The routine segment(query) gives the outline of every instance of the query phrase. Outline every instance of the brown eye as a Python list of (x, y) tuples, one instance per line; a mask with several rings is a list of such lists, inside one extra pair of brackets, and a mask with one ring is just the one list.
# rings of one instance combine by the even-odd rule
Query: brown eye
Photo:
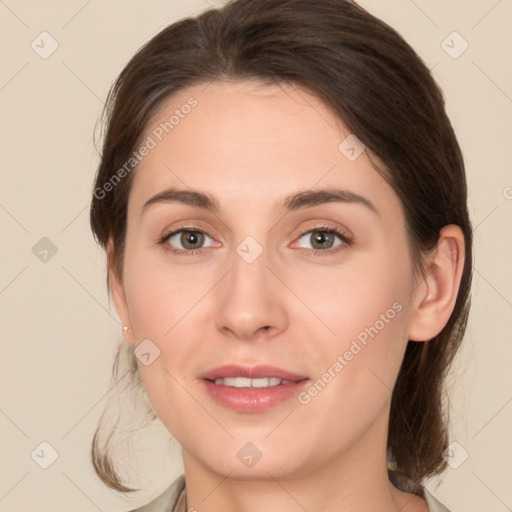
[(328, 249), (333, 247), (334, 241), (334, 234), (330, 232), (324, 231), (312, 231), (310, 236), (311, 244), (313, 249)]
[(190, 231), (181, 231), (180, 242), (185, 249), (195, 249), (200, 248), (204, 240), (204, 235), (202, 232)]
[(170, 246), (169, 250), (179, 253), (190, 253), (196, 250), (200, 250), (204, 248), (205, 238), (212, 240), (205, 232), (195, 229), (179, 229), (163, 237), (160, 243), (166, 246)]
[[(303, 239), (310, 245), (302, 248), (320, 252), (331, 252), (342, 246), (350, 245), (348, 237), (339, 231), (331, 228), (327, 229), (322, 228), (322, 229), (317, 228), (317, 229), (310, 230), (304, 233), (300, 236), (299, 241)], [(338, 239), (339, 243), (336, 243), (336, 239)]]

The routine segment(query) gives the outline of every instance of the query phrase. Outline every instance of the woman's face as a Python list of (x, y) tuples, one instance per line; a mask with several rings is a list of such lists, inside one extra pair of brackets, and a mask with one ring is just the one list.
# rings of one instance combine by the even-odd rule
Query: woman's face
[[(191, 87), (165, 102), (144, 137), (147, 150), (135, 173), (129, 200), (122, 292), (116, 291), (116, 305), (136, 347), (142, 379), (155, 412), (182, 447), (185, 464), (242, 479), (307, 473), (316, 467), (343, 460), (369, 464), (384, 458), (390, 399), (414, 319), (412, 303), (415, 290), (403, 212), (393, 188), (371, 167), (367, 151), (356, 145), (349, 132), (317, 98), (299, 89), (251, 82), (221, 82)], [(213, 380), (219, 377), (258, 377), (258, 380)], [(264, 388), (281, 381), (264, 381), (265, 377), (294, 381)], [(274, 366), (253, 374), (254, 367)]]

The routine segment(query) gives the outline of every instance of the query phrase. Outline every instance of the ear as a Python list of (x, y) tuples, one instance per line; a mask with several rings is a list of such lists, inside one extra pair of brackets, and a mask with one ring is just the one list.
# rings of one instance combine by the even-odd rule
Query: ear
[(465, 260), (465, 245), (464, 236), (460, 227), (456, 225), (447, 225), (441, 229), (437, 246), (427, 258), (425, 265), (425, 273), (422, 281), (414, 291), (413, 307), (408, 334), (408, 339), (414, 341), (428, 341), (438, 335), (447, 323), (454, 308), (456, 302)]
[(134, 344), (127, 304), (124, 291), (124, 288), (121, 275), (119, 276), (114, 264), (114, 246), (112, 238), (110, 237), (107, 243), (107, 263), (110, 287), (116, 311), (121, 321), (122, 325), (128, 327), (128, 331), (122, 331), (123, 338), (129, 343)]

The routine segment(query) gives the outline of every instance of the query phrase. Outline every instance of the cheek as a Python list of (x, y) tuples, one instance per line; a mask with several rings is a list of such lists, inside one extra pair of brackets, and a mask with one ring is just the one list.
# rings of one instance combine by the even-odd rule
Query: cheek
[(139, 345), (146, 340), (151, 340), (150, 351), (158, 355), (149, 366), (139, 362), (139, 369), (148, 397), (159, 417), (163, 419), (175, 417), (179, 410), (190, 401), (190, 396), (185, 393), (179, 383), (184, 383), (183, 376), (197, 356), (199, 343), (204, 337), (205, 324), (197, 316), (204, 314), (209, 302), (201, 299), (215, 283), (212, 273), (192, 270), (184, 271), (183, 267), (177, 270), (160, 258), (153, 258), (149, 251), (145, 253), (134, 247), (125, 262), (125, 288), (135, 345)]
[(134, 245), (125, 262), (125, 286), (133, 333), (137, 336), (136, 342), (146, 338), (158, 340), (172, 335), (172, 331), (181, 319), (185, 319), (208, 289), (213, 285), (212, 272), (208, 273), (197, 266), (171, 265), (160, 250), (154, 249), (148, 250)]
[[(323, 334), (316, 336), (315, 345), (311, 344), (307, 349), (320, 372), (318, 376), (322, 381), (329, 380), (329, 375), (321, 376), (329, 371), (336, 375), (330, 386), (333, 395), (324, 397), (334, 401), (339, 400), (339, 393), (349, 390), (352, 397), (358, 397), (368, 403), (368, 395), (380, 396), (379, 401), (390, 393), (399, 370), (407, 342), (408, 313), (410, 296), (410, 264), (406, 256), (390, 251), (372, 264), (361, 260), (336, 272), (330, 272), (314, 285), (303, 283), (302, 297), (328, 329), (317, 323)], [(311, 330), (310, 340), (315, 336)]]
[(317, 301), (313, 307), (323, 312), (322, 320), (335, 332), (319, 337), (305, 349), (306, 356), (312, 361), (317, 372), (312, 385), (299, 400), (304, 405), (303, 424), (304, 429), (314, 431), (317, 425), (321, 423), (323, 435), (322, 448), (328, 454), (333, 442), (350, 444), (350, 440), (360, 437), (373, 423), (390, 399), (406, 346), (407, 307), (404, 303), (404, 295), (391, 277), (375, 282), (375, 275), (368, 273), (364, 278), (348, 279), (331, 283), (326, 289), (321, 303)]
[(409, 294), (408, 260), (399, 254), (391, 253), (358, 259), (355, 259), (346, 265), (340, 265), (336, 268), (324, 268), (309, 275), (303, 273), (296, 278), (290, 273), (290, 279), (294, 279), (294, 290), (309, 308), (323, 325), (322, 330), (328, 339), (339, 340), (340, 345), (333, 348), (342, 348), (346, 340), (358, 337), (364, 344), (365, 336), (369, 336), (368, 331), (375, 332), (375, 328), (380, 333), (389, 332), (404, 321), (406, 317), (402, 313)]

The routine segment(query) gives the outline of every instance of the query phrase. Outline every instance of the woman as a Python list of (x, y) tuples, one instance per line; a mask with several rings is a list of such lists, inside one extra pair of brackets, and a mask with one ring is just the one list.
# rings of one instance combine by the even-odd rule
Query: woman
[[(420, 58), (394, 30), (348, 0), (238, 0), (167, 27), (144, 46), (125, 67), (108, 97), (105, 139), (91, 206), (91, 230), (107, 252), (109, 286), (127, 343), (120, 346), (115, 367), (126, 357), (132, 385), (148, 397), (150, 418), (159, 418), (182, 448), (184, 473), (163, 493), (139, 511), (212, 511), (290, 510), (417, 512), (448, 510), (423, 487), (424, 480), (447, 467), (443, 454), (448, 445), (446, 414), (442, 407), (443, 378), (463, 338), (470, 302), (472, 243), (463, 157), (444, 107), (442, 93)], [(114, 432), (100, 424), (93, 441), (92, 456), (97, 475), (110, 487), (127, 493), (133, 490), (121, 480), (110, 448)]]

